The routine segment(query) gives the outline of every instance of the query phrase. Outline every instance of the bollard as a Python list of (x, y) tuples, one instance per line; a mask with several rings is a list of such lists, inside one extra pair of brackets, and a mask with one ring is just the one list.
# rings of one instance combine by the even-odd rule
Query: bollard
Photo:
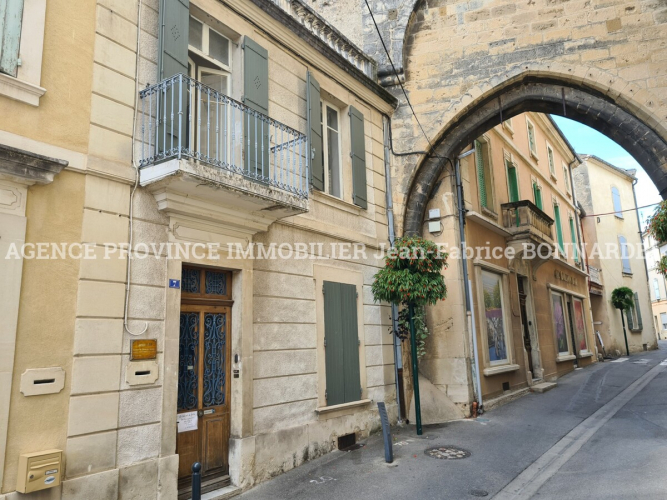
[(192, 466), (192, 500), (201, 500), (201, 475), (200, 473), (201, 469), (201, 465), (199, 462), (195, 462)]

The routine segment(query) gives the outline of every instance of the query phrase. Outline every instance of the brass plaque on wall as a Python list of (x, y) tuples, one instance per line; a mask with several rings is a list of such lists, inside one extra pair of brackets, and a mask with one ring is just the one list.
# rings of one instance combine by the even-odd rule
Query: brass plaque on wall
[(131, 340), (131, 347), (130, 360), (149, 360), (156, 359), (157, 353), (157, 339), (138, 339), (136, 340)]

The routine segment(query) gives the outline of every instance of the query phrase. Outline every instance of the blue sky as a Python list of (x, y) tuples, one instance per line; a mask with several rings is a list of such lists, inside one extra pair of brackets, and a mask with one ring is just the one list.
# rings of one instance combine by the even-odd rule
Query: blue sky
[[(577, 153), (595, 155), (616, 166), (625, 169), (636, 169), (638, 181), (636, 187), (637, 202), (638, 206), (643, 206), (661, 201), (658, 191), (652, 181), (633, 157), (618, 144), (590, 127), (569, 119), (551, 115)], [(647, 217), (653, 213), (655, 206), (640, 210), (640, 218), (643, 227)]]

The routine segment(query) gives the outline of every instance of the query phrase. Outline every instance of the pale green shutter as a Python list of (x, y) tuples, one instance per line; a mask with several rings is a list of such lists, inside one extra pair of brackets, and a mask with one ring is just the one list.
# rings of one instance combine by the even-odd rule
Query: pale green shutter
[[(263, 115), (268, 116), (269, 99), (268, 92), (268, 51), (245, 35), (243, 44), (244, 52), (244, 95), (243, 100), (244, 104)], [(244, 129), (245, 133), (244, 138), (245, 164), (246, 170), (253, 175), (268, 177), (269, 173), (269, 158), (270, 148), (269, 139), (270, 133), (268, 124), (254, 116), (246, 113), (242, 115)]]
[(351, 105), (349, 111), (350, 120), (351, 142), (352, 173), (353, 179), (353, 202), (358, 206), (365, 209), (367, 208), (367, 195), (366, 172), (364, 121), (363, 115)]
[(534, 195), (535, 204), (541, 211), (543, 208), (542, 201), (541, 190), (537, 184), (538, 183), (534, 183), (533, 185)]
[(579, 260), (577, 241), (575, 227), (573, 218), (569, 219), (571, 233), (571, 237), (573, 245), (574, 251), (574, 258), (575, 262), (578, 262)]
[(188, 50), (189, 28), (189, 0), (162, 0), (160, 12), (159, 51), (158, 57), (159, 73), (160, 80), (165, 79), (179, 73), (188, 74)]
[(554, 205), (554, 217), (556, 225), (557, 239), (559, 248), (562, 253), (564, 253), (563, 235), (562, 230), (560, 214), (560, 210), (558, 205)]
[(23, 7), (23, 0), (0, 0), (0, 72), (15, 76), (17, 73), (21, 34)]
[(357, 323), (357, 295), (355, 286), (351, 285), (325, 281), (323, 285), (324, 301), (325, 352), (326, 395), (327, 406), (341, 404), (361, 399), (361, 393), (359, 359), (359, 343)]
[(475, 140), (474, 143), (477, 174), (479, 186), (480, 205), (483, 207), (488, 208), (488, 204), (486, 186), (484, 172), (484, 161), (483, 154), (482, 145), (479, 140)]
[(307, 88), (308, 130), (309, 136), (308, 141), (310, 152), (310, 175), (313, 188), (322, 191), (324, 190), (324, 169), (322, 149), (323, 149), (322, 127), (322, 123), (320, 93), (320, 85), (309, 70), (307, 73)]
[(640, 330), (643, 329), (643, 325), (640, 307), (638, 294), (636, 291), (634, 294), (634, 299), (635, 307), (637, 322), (636, 328)]

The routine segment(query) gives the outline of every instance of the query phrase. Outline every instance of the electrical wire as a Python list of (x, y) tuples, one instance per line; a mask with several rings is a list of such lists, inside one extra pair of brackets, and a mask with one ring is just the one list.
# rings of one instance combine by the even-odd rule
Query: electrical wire
[(582, 218), (594, 217), (611, 215), (615, 215), (615, 214), (639, 210), (652, 207), (660, 204), (662, 202), (658, 202), (640, 207), (636, 207), (634, 208), (617, 211), (607, 213), (593, 214), (587, 214), (581, 217)]
[(137, 333), (131, 331), (128, 324), (128, 317), (130, 290), (133, 237), (133, 203), (135, 193), (138, 187), (139, 179), (139, 168), (136, 162), (135, 153), (135, 143), (137, 116), (138, 110), (139, 76), (140, 41), (141, 29), (141, 14), (142, 0), (139, 0), (138, 5), (137, 38), (137, 45), (135, 77), (134, 112), (133, 116), (132, 139), (132, 164), (135, 170), (135, 181), (130, 195), (129, 218), (129, 228), (128, 257), (125, 296), (124, 309), (124, 328), (130, 335), (139, 336), (145, 333), (148, 328), (148, 322), (146, 322), (142, 331)]

